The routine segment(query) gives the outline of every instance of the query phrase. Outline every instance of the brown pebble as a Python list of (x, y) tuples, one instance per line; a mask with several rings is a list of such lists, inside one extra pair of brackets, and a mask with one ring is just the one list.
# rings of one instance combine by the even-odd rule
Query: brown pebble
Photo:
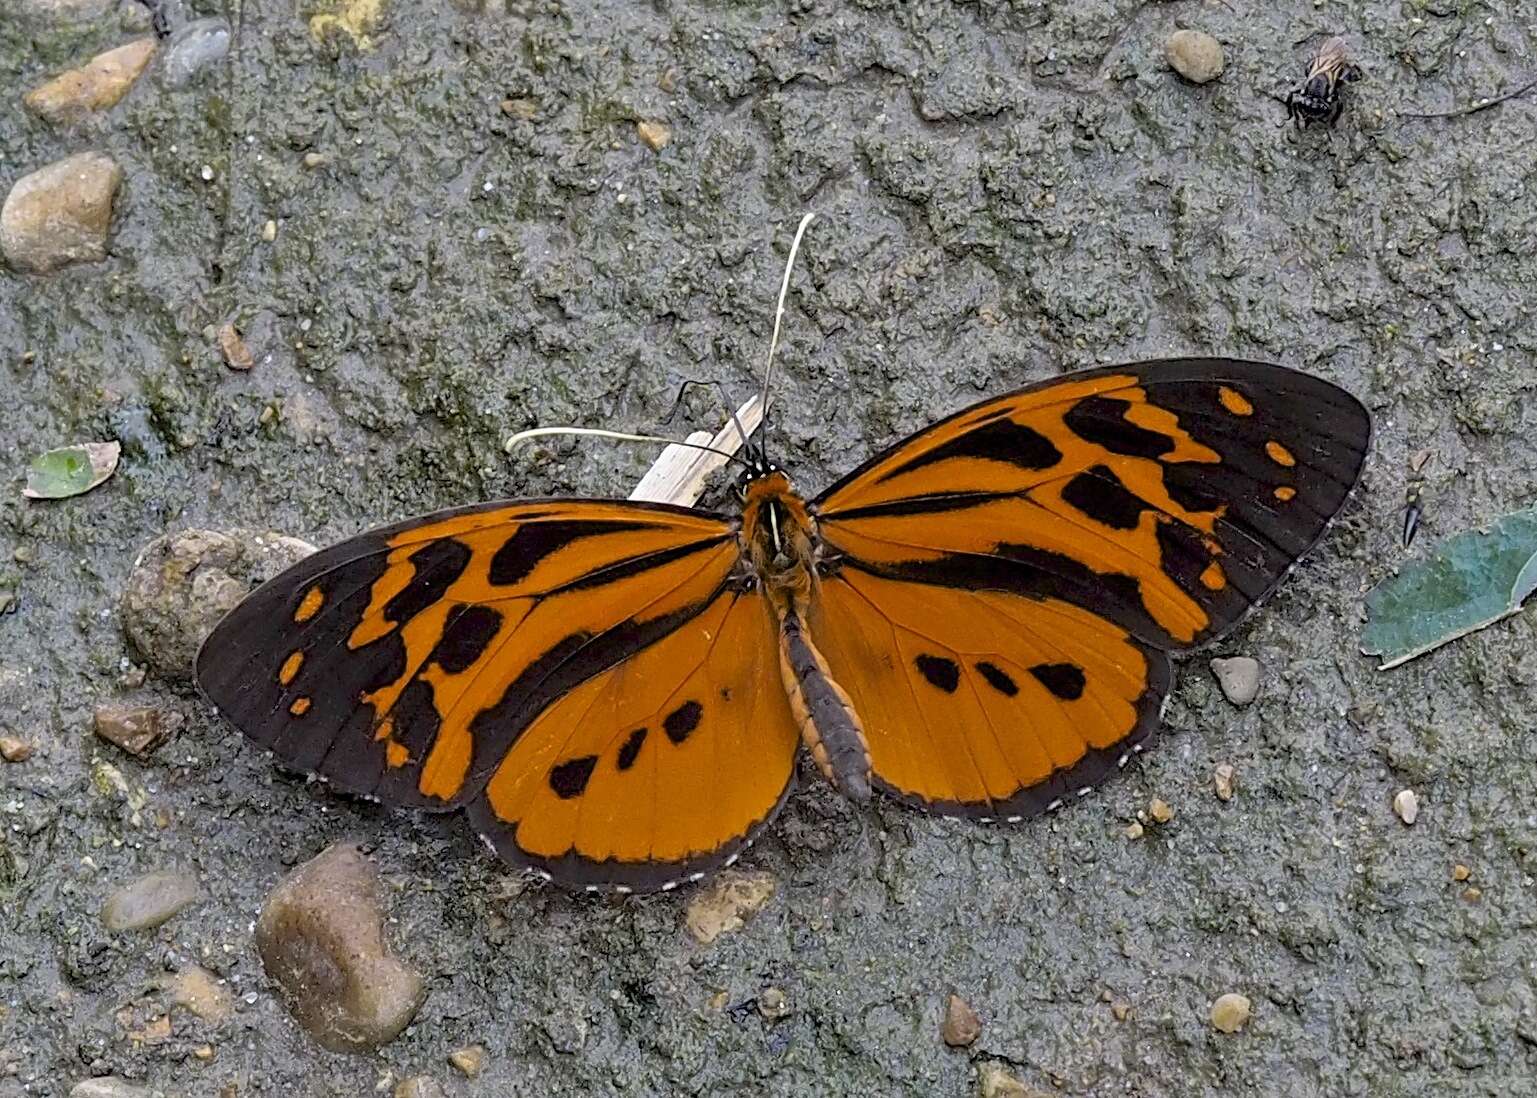
[(211, 1045), (204, 1044), (194, 1049), (192, 1054), (198, 1059), (204, 1061), (211, 1061), (215, 1055), (215, 1051)]
[(951, 993), (947, 1000), (944, 1018), (941, 1028), (941, 1036), (946, 1044), (956, 1048), (969, 1046), (980, 1036), (982, 1026), (980, 1018), (967, 1002), (957, 995)]
[(110, 157), (97, 151), (81, 152), (41, 168), (16, 180), (0, 208), (0, 249), (14, 268), (44, 274), (74, 262), (98, 262), (105, 259), (115, 196), (123, 178), (122, 168)]
[(636, 127), (637, 133), (641, 140), (654, 151), (660, 152), (670, 143), (672, 136), (671, 129), (663, 123), (651, 121), (640, 121)]
[(1233, 798), (1236, 780), (1236, 770), (1231, 764), (1223, 763), (1214, 768), (1213, 781), (1215, 793), (1219, 800), (1226, 802)]
[(1465, 881), (1469, 879), (1471, 875), (1471, 869), (1464, 864), (1458, 863), (1452, 867), (1451, 874), (1453, 879), (1459, 882)]
[(1163, 800), (1159, 798), (1153, 798), (1150, 802), (1148, 812), (1154, 821), (1161, 824), (1166, 824), (1174, 818), (1174, 810)]
[(252, 368), (254, 361), (252, 354), (233, 323), (226, 323), (218, 331), (217, 338), (221, 351), (228, 366), (234, 370), (246, 371)]
[(354, 844), (335, 844), (287, 875), (270, 893), (256, 925), (255, 941), (267, 975), (277, 984), (282, 1000), (300, 1025), (322, 1046), (332, 1051), (367, 1051), (393, 1040), (414, 1017), (426, 992), (422, 978), (393, 955), (384, 939), (380, 881), (376, 870)]
[(19, 763), (27, 761), (33, 755), (34, 749), (31, 744), (12, 735), (0, 735), (0, 758), (9, 763)]
[(1111, 1005), (1111, 1011), (1116, 1020), (1123, 1022), (1129, 1018), (1132, 1012), (1132, 1005), (1128, 1002), (1124, 1000), (1115, 1000)]
[(757, 998), (757, 1008), (761, 1016), (768, 1020), (777, 1020), (788, 1016), (791, 1012), (788, 998), (784, 991), (776, 987), (770, 987), (763, 990)]
[(229, 989), (211, 973), (196, 965), (189, 965), (176, 973), (169, 982), (169, 990), (173, 1004), (185, 1008), (201, 1019), (215, 1025), (222, 1024), (229, 1016), (233, 1007), (233, 997)]
[(28, 93), (23, 100), (26, 107), (47, 121), (58, 123), (75, 120), (92, 112), (109, 109), (123, 98), (153, 57), (157, 43), (153, 37), (144, 37), (97, 55), (81, 67), (67, 72)]
[(393, 1098), (447, 1098), (447, 1093), (443, 1086), (430, 1076), (418, 1075), (401, 1080), (393, 1089)]
[(188, 873), (172, 870), (161, 870), (142, 876), (115, 890), (102, 905), (101, 920), (108, 930), (117, 931), (150, 929), (157, 927), (202, 898), (202, 891), (196, 877)]
[(982, 1063), (978, 1069), (979, 1092), (982, 1098), (1054, 1098), (1049, 1093), (1026, 1085), (997, 1063), (989, 1061)]
[(1135, 841), (1141, 839), (1145, 833), (1144, 825), (1139, 821), (1134, 820), (1124, 828), (1124, 834), (1127, 839)]
[(1475, 886), (1469, 886), (1462, 894), (1462, 898), (1466, 901), (1472, 903), (1476, 903), (1480, 901), (1483, 894), (1481, 889)]
[(112, 743), (131, 754), (140, 757), (147, 755), (167, 739), (183, 723), (180, 714), (166, 713), (156, 707), (122, 702), (111, 702), (97, 707), (93, 716), (93, 729), (97, 736)]
[(1252, 1012), (1252, 1004), (1245, 995), (1234, 993), (1227, 993), (1218, 997), (1213, 1003), (1210, 1010), (1210, 1021), (1213, 1027), (1224, 1033), (1231, 1034), (1243, 1029), (1250, 1019)]
[(685, 924), (694, 938), (703, 944), (710, 944), (723, 934), (740, 929), (750, 917), (762, 908), (776, 892), (777, 880), (773, 875), (765, 872), (728, 871), (721, 874), (706, 888), (691, 899), (685, 913)]
[(536, 100), (529, 98), (510, 98), (501, 100), (500, 109), (504, 115), (519, 121), (531, 121), (536, 117), (538, 110), (538, 104)]
[(485, 1047), (479, 1044), (472, 1044), (453, 1051), (448, 1055), (449, 1062), (467, 1078), (476, 1078), (484, 1070), (488, 1057)]

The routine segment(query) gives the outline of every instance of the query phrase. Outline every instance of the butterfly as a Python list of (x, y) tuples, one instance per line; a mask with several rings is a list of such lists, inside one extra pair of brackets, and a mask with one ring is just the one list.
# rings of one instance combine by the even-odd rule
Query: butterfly
[(983, 401), (910, 435), (809, 500), (759, 447), (750, 450), (737, 514), (653, 503), (553, 498), (484, 503), (437, 512), (353, 537), (301, 561), (251, 594), (216, 627), (197, 656), (196, 679), (220, 712), (285, 764), (387, 804), (437, 811), (462, 810), (496, 855), (568, 887), (641, 892), (670, 889), (732, 862), (785, 802), (801, 744), (831, 784), (859, 803), (878, 792), (932, 813), (1012, 821), (1055, 808), (1112, 774), (1152, 738), (1171, 685), (1171, 656), (1212, 642), (1267, 596), (1323, 533), (1358, 481), (1370, 442), (1370, 416), (1354, 397), (1327, 381), (1272, 364), (1188, 357), (1078, 372)]

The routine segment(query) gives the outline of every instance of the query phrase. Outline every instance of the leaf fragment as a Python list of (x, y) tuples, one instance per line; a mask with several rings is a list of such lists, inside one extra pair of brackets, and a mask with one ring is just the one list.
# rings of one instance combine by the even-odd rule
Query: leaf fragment
[(121, 447), (117, 441), (78, 444), (54, 449), (37, 456), (29, 466), (27, 482), (22, 495), (34, 499), (61, 499), (81, 495), (96, 487), (112, 476), (118, 465)]

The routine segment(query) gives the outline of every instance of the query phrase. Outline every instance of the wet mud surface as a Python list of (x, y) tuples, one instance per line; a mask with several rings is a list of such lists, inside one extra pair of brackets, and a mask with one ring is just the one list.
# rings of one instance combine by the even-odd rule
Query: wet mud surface
[[(167, 6), (174, 22), (221, 15), (234, 27), (227, 58), (179, 87), (149, 74), (103, 119), (59, 129), (22, 113), (19, 93), (148, 27), (131, 4), (73, 22), (28, 2), (1, 13), (0, 184), (84, 148), (106, 150), (124, 168), (107, 259), (48, 275), (0, 274), (0, 594), (0, 724), (35, 747), (30, 760), (0, 766), (0, 1095), (64, 1095), (81, 1078), (116, 1073), (170, 1094), (360, 1094), (426, 1073), (454, 1094), (975, 1094), (985, 1061), (1060, 1095), (1531, 1095), (1537, 1075), (1537, 740), (1537, 637), (1530, 612), (1382, 675), (1357, 652), (1364, 591), (1396, 566), (1409, 455), (1433, 449), (1417, 547), (1530, 501), (1534, 483), (1537, 102), (1519, 100), (1452, 120), (1402, 117), (1467, 104), (1536, 76), (1537, 31), (1518, 0), (1246, 4), (1179, 2), (424, 3), (387, 6), (365, 44), (309, 28), (319, 3), (202, 0)], [(1359, 496), (1280, 594), (1212, 651), (1184, 661), (1158, 745), (1122, 776), (1054, 816), (1007, 828), (925, 818), (891, 803), (856, 812), (810, 773), (744, 864), (779, 878), (776, 895), (742, 927), (703, 947), (684, 930), (685, 894), (622, 901), (574, 897), (525, 881), (488, 859), (461, 819), (387, 812), (278, 770), (180, 683), (138, 678), (117, 609), (135, 555), (152, 537), (183, 527), (274, 529), (318, 544), (433, 507), (522, 494), (625, 495), (653, 454), (566, 441), (506, 457), (506, 435), (542, 423), (657, 429), (684, 378), (715, 378), (744, 398), (760, 375), (785, 248), (802, 211), (819, 210), (791, 296), (771, 448), (810, 490), (917, 426), (985, 395), (1072, 368), (1187, 352), (1281, 360), (1345, 385), (1374, 411), (1378, 435)], [(427, 1001), (405, 1034), (372, 1056), (325, 1053), (300, 1031), (271, 992), (251, 941), (261, 902), (284, 872), (344, 837), (366, 843), (384, 877), (391, 941), (427, 979)], [(1366, 72), (1336, 130), (1295, 133), (1281, 104), (1313, 42), (1344, 32)], [(51, 504), (19, 497), (25, 462), (48, 447), (111, 437), (124, 444), (120, 471), (90, 495)], [(154, 931), (108, 932), (97, 914), (112, 888), (165, 866), (195, 872), (206, 897)], [(217, 1026), (178, 1011), (168, 1034), (141, 1028), (166, 973), (195, 962), (230, 982), (235, 1010)], [(93, 709), (130, 693), (185, 716), (173, 739), (139, 760), (92, 735)], [(1227, 72), (1199, 88), (1168, 71), (1162, 41), (1183, 25), (1222, 41)], [(1219, 692), (1207, 659), (1234, 653), (1262, 662), (1259, 699), (1236, 709)], [(981, 1038), (957, 1051), (938, 1035), (952, 990), (981, 1015)], [(1254, 1018), (1233, 1036), (1211, 1028), (1209, 1004), (1227, 991), (1250, 997)], [(228, 370), (213, 334), (233, 321), (256, 365)], [(465, 1080), (446, 1056), (471, 1042), (487, 1047), (485, 1071)], [(1156, 796), (1175, 814), (1131, 841), (1123, 830)], [(679, 418), (714, 426), (715, 406), (700, 392)], [(1234, 800), (1212, 795), (1217, 764), (1237, 768)], [(784, 992), (782, 1019), (751, 1005), (766, 987)], [(671, 128), (660, 153), (636, 134), (642, 120)], [(1391, 807), (1404, 787), (1420, 798), (1412, 828)]]

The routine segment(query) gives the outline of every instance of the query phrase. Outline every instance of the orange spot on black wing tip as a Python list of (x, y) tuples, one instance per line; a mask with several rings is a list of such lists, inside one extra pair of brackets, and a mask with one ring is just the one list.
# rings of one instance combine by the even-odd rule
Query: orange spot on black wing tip
[(597, 761), (596, 756), (588, 755), (567, 760), (553, 767), (549, 774), (549, 784), (552, 791), (562, 800), (571, 799), (581, 795), (585, 790)]
[(1289, 450), (1278, 441), (1270, 440), (1265, 444), (1265, 451), (1272, 461), (1281, 466), (1290, 468), (1296, 465), (1296, 458)]
[(1207, 565), (1200, 575), (1200, 582), (1208, 589), (1212, 591), (1221, 591), (1227, 587), (1227, 578), (1223, 569), (1217, 562), (1213, 561)]
[(392, 768), (397, 769), (406, 765), (410, 760), (409, 751), (405, 745), (392, 741), (386, 744), (386, 762)]
[(1287, 502), (1296, 497), (1296, 489), (1289, 485), (1283, 485), (1275, 488), (1273, 494), (1276, 499), (1283, 502)]
[(308, 697), (299, 697), (292, 702), (289, 707), (290, 714), (297, 717), (305, 715), (310, 709), (312, 705), (312, 700)]
[(1249, 416), (1253, 414), (1254, 408), (1252, 403), (1239, 391), (1229, 386), (1224, 385), (1219, 387), (1219, 402), (1230, 413), (1240, 416)]
[(312, 586), (303, 596), (293, 616), (294, 623), (303, 623), (309, 621), (317, 614), (324, 604), (324, 594), (319, 586)]
[(279, 671), (278, 678), (279, 684), (285, 687), (291, 684), (297, 675), (304, 661), (304, 655), (302, 651), (296, 650), (287, 657)]

